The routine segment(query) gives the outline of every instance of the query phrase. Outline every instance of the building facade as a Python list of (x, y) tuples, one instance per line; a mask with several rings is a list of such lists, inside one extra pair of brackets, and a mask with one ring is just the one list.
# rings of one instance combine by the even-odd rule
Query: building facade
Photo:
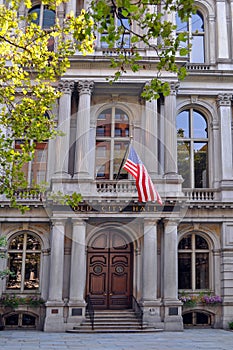
[[(109, 66), (109, 58), (117, 54), (97, 37), (95, 52), (85, 58), (77, 53), (71, 59), (71, 66), (59, 82), (59, 88), (63, 93), (54, 110), (57, 116), (57, 126), (65, 135), (37, 146), (35, 159), (25, 167), (29, 182), (46, 180), (53, 192), (61, 191), (66, 194), (81, 193), (83, 200), (75, 210), (58, 203), (53, 199), (18, 191), (18, 200), (30, 204), (30, 211), (23, 214), (9, 207), (8, 201), (2, 198), (0, 211), (1, 227), (0, 235), (7, 237), (7, 259), (0, 259), (0, 268), (9, 267), (15, 274), (0, 282), (1, 308), (2, 322), (6, 328), (35, 328), (47, 331), (66, 331), (80, 324), (86, 318), (87, 296), (91, 298), (95, 310), (126, 310), (140, 306), (145, 327), (153, 327), (166, 330), (182, 330), (184, 326), (211, 326), (217, 328), (228, 328), (228, 323), (233, 320), (233, 204), (232, 137), (233, 50), (233, 0), (204, 0), (196, 2), (198, 10), (188, 23), (181, 23), (177, 17), (177, 31), (188, 30), (193, 46), (191, 54), (186, 58), (177, 57), (177, 62), (187, 65), (188, 77), (180, 83), (174, 74), (163, 72), (163, 80), (170, 83), (171, 95), (149, 102), (140, 98), (143, 87), (155, 75), (157, 62), (153, 52), (144, 47), (139, 48), (146, 69), (136, 74), (128, 72), (110, 86), (105, 79), (114, 73)], [(143, 161), (163, 200), (162, 207), (156, 203), (138, 204), (135, 180), (123, 170), (118, 172), (130, 139)], [(73, 0), (64, 8), (60, 8), (60, 17), (71, 10), (78, 12), (87, 6), (86, 2)], [(37, 11), (41, 17), (49, 15), (38, 2), (31, 11)], [(16, 309), (10, 305), (9, 299), (24, 298)], [(46, 302), (40, 305), (40, 298)]]

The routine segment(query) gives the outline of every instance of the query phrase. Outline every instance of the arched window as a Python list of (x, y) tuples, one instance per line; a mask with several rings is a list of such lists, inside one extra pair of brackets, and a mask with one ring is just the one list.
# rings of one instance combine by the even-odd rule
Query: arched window
[(205, 290), (210, 288), (209, 275), (209, 271), (210, 251), (209, 246), (206, 240), (200, 235), (195, 233), (192, 233), (185, 236), (180, 242), (178, 248), (178, 289), (183, 291), (184, 290)]
[(178, 114), (176, 123), (177, 131), (177, 139), (178, 143), (177, 147), (178, 155), (178, 172), (184, 178), (183, 187), (186, 188), (205, 188), (209, 187), (208, 172), (208, 128), (206, 118), (198, 111), (192, 108), (183, 111)]
[[(49, 31), (49, 29), (55, 25), (55, 11), (52, 11), (54, 10), (47, 8), (49, 7), (43, 4), (40, 4), (33, 7), (33, 8), (29, 10), (29, 14), (37, 14), (36, 19), (33, 19), (32, 22), (38, 25), (43, 29)], [(48, 49), (51, 51), (55, 50), (54, 49), (54, 39), (52, 36), (48, 41)]]
[[(182, 22), (178, 15), (176, 16), (177, 34), (185, 32), (189, 33), (188, 34), (188, 44), (192, 44), (192, 48), (191, 51), (189, 55), (189, 61), (193, 63), (204, 63), (205, 61), (205, 32), (203, 15), (198, 11), (194, 14), (193, 14), (188, 22)], [(187, 46), (184, 43), (185, 47)]]
[[(127, 114), (122, 110), (116, 107), (112, 107), (103, 111), (98, 117), (97, 121), (96, 136), (96, 178), (108, 179), (112, 180), (117, 178), (118, 172), (120, 168), (122, 160), (124, 157), (125, 152), (129, 143), (129, 119)], [(127, 179), (128, 177), (127, 172), (122, 169), (119, 178)]]
[(39, 240), (36, 236), (29, 232), (24, 232), (19, 234), (18, 234), (12, 238), (9, 244), (8, 251), (8, 267), (13, 274), (8, 277), (7, 282), (7, 289), (24, 292), (22, 291), (39, 290), (40, 274), (41, 252), (41, 244)]
[(37, 15), (36, 19), (34, 19), (31, 21), (38, 25), (42, 28), (44, 29), (48, 29), (52, 27), (55, 23), (55, 11), (54, 11), (50, 9), (46, 6), (42, 4), (34, 6), (32, 9), (29, 10), (29, 14), (33, 14), (35, 13)]

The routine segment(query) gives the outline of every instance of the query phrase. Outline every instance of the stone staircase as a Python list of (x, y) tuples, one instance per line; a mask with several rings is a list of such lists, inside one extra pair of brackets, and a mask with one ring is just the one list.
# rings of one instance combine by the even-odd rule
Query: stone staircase
[(72, 330), (68, 330), (67, 332), (78, 333), (127, 333), (138, 332), (147, 331), (145, 332), (152, 331), (159, 331), (155, 329), (149, 329), (141, 326), (139, 321), (134, 311), (132, 310), (114, 310), (96, 311), (95, 309), (94, 327), (94, 331), (92, 328), (91, 321), (87, 313), (86, 318), (79, 326), (75, 326)]

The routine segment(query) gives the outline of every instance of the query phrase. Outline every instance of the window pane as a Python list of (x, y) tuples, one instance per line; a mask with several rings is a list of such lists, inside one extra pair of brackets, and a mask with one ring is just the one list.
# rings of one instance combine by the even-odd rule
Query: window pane
[(181, 240), (179, 244), (178, 249), (192, 249), (191, 235), (189, 235), (187, 236)]
[(196, 35), (195, 37), (194, 35), (191, 41), (192, 46), (190, 56), (190, 61), (193, 63), (204, 63), (205, 59), (204, 54), (204, 37), (203, 35), (199, 36)]
[(23, 314), (22, 321), (22, 326), (35, 326), (36, 318), (34, 316), (27, 314)]
[(196, 31), (200, 32), (204, 32), (204, 24), (203, 17), (200, 12), (196, 12), (198, 13), (192, 15), (192, 32), (196, 32)]
[(186, 22), (182, 22), (180, 18), (176, 12), (176, 23), (177, 27), (176, 31), (179, 32), (184, 32), (188, 31), (188, 23)]
[(179, 174), (183, 176), (184, 181), (182, 185), (185, 188), (187, 188), (191, 187), (190, 168), (190, 144), (187, 142), (178, 142), (177, 150), (178, 154), (178, 170)]
[(195, 109), (193, 112), (193, 137), (196, 138), (206, 138), (208, 137), (207, 128), (207, 124), (206, 120), (203, 116), (203, 115), (198, 112)]
[(97, 142), (96, 145), (96, 176), (99, 177), (109, 179), (110, 169), (110, 142), (106, 142), (104, 141), (102, 142)]
[(10, 253), (9, 261), (8, 263), (8, 267), (13, 273), (13, 275), (9, 276), (7, 280), (7, 289), (9, 289), (20, 290), (21, 286), (21, 280), (22, 258), (22, 254), (16, 253)]
[(39, 250), (41, 249), (40, 242), (33, 236), (29, 234), (27, 234), (27, 242), (26, 249), (29, 250)]
[(189, 116), (189, 111), (185, 110), (187, 111), (182, 111), (182, 112), (178, 114), (176, 121), (177, 135), (180, 138), (188, 138), (190, 137), (190, 133)]
[(196, 289), (208, 289), (209, 287), (209, 254), (207, 253), (196, 253), (196, 265), (195, 263), (196, 269)]
[(178, 256), (178, 272), (179, 270), (178, 277), (178, 288), (181, 289), (191, 289), (192, 287), (192, 280), (191, 261), (191, 253), (179, 253)]
[(207, 157), (208, 151), (208, 147), (207, 143), (201, 143), (195, 142), (194, 145), (194, 169), (195, 175), (194, 173), (195, 179), (195, 188), (204, 188), (208, 187), (208, 161)]
[(110, 137), (111, 135), (111, 128), (112, 116), (111, 109), (109, 109), (104, 111), (98, 116), (97, 123), (96, 135), (100, 137)]
[(25, 290), (38, 289), (39, 287), (39, 279), (40, 259), (40, 253), (28, 253), (27, 255), (26, 253), (25, 268), (25, 277), (24, 288)]
[(15, 314), (11, 315), (7, 317), (6, 317), (5, 321), (5, 325), (8, 326), (18, 326), (19, 318), (19, 314)]
[(43, 17), (43, 29), (47, 29), (51, 27), (55, 24), (55, 12), (49, 9), (44, 8)]
[(122, 110), (118, 109), (116, 109), (115, 116), (115, 137), (128, 137), (129, 135), (129, 122), (128, 117)]
[(36, 19), (34, 19), (33, 18), (32, 23), (36, 23), (34, 24), (39, 25), (40, 15), (40, 6), (40, 5), (33, 8), (28, 12), (31, 14), (32, 14), (36, 13), (37, 15)]
[(198, 235), (196, 235), (195, 238), (195, 245), (196, 249), (209, 249), (208, 244), (204, 238)]
[(203, 313), (197, 312), (196, 315), (196, 324), (199, 325), (206, 325), (210, 324), (209, 320), (209, 316)]
[[(128, 142), (115, 142), (114, 147), (114, 163), (113, 161), (114, 167), (114, 177), (115, 179), (118, 175), (119, 170), (123, 159), (125, 154), (126, 149), (128, 146)], [(122, 168), (118, 178), (119, 179), (127, 179), (128, 177), (128, 173), (123, 169)]]
[(24, 234), (16, 236), (14, 239), (13, 238), (9, 246), (9, 250), (21, 250), (23, 249), (24, 235)]

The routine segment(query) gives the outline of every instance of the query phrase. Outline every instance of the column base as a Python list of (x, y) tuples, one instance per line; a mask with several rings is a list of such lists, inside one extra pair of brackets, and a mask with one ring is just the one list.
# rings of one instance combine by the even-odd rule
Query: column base
[(143, 327), (148, 328), (164, 329), (164, 324), (161, 320), (161, 311), (160, 313), (161, 307), (161, 301), (159, 298), (158, 300), (152, 301), (143, 301), (141, 302), (141, 306), (143, 310)]
[(64, 308), (64, 303), (62, 302), (58, 302), (48, 301), (46, 304), (46, 315), (44, 325), (44, 331), (47, 332), (64, 332), (65, 330)]
[(174, 300), (170, 299), (168, 300), (164, 300), (164, 330), (169, 331), (183, 331), (183, 327), (182, 308), (182, 304), (179, 300), (175, 299)]
[(73, 328), (75, 324), (76, 327), (77, 326), (85, 319), (86, 307), (86, 303), (83, 299), (83, 301), (74, 300), (70, 300), (68, 304), (68, 313), (67, 324), (68, 328)]
[(79, 173), (74, 173), (73, 178), (73, 179), (77, 180), (88, 181), (92, 180), (92, 179), (89, 173), (87, 172), (77, 172)]
[(71, 175), (69, 173), (61, 171), (62, 172), (57, 172), (53, 174), (52, 178), (55, 179), (70, 179), (71, 177)]

